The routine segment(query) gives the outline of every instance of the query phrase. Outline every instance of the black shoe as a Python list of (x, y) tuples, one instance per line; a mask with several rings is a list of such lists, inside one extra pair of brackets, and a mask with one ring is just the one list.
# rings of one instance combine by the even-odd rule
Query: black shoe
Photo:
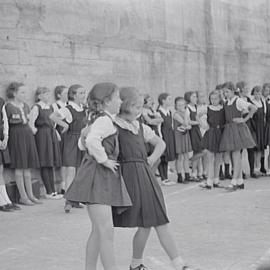
[(211, 190), (213, 188), (209, 185), (206, 184), (204, 185), (199, 186), (203, 189)]
[(63, 189), (61, 189), (60, 194), (63, 195), (65, 194), (65, 190)]
[(80, 209), (85, 207), (78, 202), (71, 202), (72, 207), (75, 208), (79, 208)]
[(266, 175), (267, 172), (265, 168), (261, 168), (260, 171), (263, 175)]
[(244, 182), (243, 184), (237, 185), (237, 189), (244, 189)]
[(2, 205), (4, 206), (0, 206), (0, 211), (7, 212), (13, 212), (13, 209), (9, 208), (8, 205)]
[(225, 174), (225, 179), (231, 180), (232, 179), (232, 175), (228, 174)]
[(16, 204), (14, 203), (10, 203), (12, 204), (9, 204), (6, 206), (13, 210), (21, 210), (21, 208)]
[(219, 184), (213, 184), (213, 188), (224, 188), (224, 186), (223, 186), (218, 183)]
[(255, 179), (259, 178), (259, 176), (253, 172), (253, 173), (250, 174), (250, 177)]
[(178, 174), (177, 183), (183, 183), (183, 179), (181, 174)]
[(146, 267), (142, 264), (140, 265), (135, 268), (132, 268), (130, 265), (130, 270), (147, 270), (147, 267)]

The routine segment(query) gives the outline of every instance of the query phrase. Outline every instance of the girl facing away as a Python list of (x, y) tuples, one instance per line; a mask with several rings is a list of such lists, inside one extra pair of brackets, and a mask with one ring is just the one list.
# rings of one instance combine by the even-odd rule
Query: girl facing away
[(118, 136), (117, 129), (113, 123), (115, 115), (118, 113), (121, 103), (118, 87), (114, 84), (110, 83), (100, 83), (95, 85), (89, 93), (88, 100), (90, 113), (89, 118), (89, 126), (83, 130), (79, 142), (80, 148), (86, 150), (84, 157), (74, 180), (65, 194), (66, 200), (86, 204), (89, 217), (92, 224), (92, 230), (87, 243), (86, 252), (86, 270), (96, 270), (99, 254), (105, 270), (117, 270), (113, 248), (113, 236), (112, 205), (117, 213), (125, 211), (125, 208), (131, 206), (131, 202), (124, 183), (117, 160), (119, 151)]
[[(142, 112), (143, 102), (143, 98), (139, 93), (137, 89), (130, 87), (120, 88), (120, 97), (122, 101), (119, 115), (115, 120), (117, 127), (118, 125), (120, 151), (119, 158), (121, 169), (126, 186), (132, 202), (132, 206), (122, 213), (118, 214), (114, 212), (113, 218), (115, 227), (138, 228), (133, 239), (133, 252), (130, 270), (143, 270), (147, 269), (143, 263), (143, 255), (147, 240), (150, 234), (151, 228), (155, 228), (161, 244), (167, 254), (170, 258), (173, 265), (174, 269), (181, 270), (194, 269), (185, 265), (177, 250), (175, 242), (168, 225), (169, 221), (167, 216), (165, 204), (161, 188), (157, 181), (151, 168), (165, 150), (165, 142), (158, 136), (147, 126), (141, 123), (137, 119)], [(147, 156), (145, 143), (151, 143), (154, 149), (151, 155)]]

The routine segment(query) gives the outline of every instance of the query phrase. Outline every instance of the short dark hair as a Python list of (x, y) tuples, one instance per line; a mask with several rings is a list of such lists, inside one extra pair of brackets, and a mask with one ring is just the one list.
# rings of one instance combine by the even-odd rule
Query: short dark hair
[(231, 91), (235, 91), (235, 87), (233, 83), (230, 81), (226, 82), (222, 85), (223, 90), (225, 88), (231, 90)]
[(177, 103), (180, 101), (185, 101), (186, 102), (184, 98), (182, 97), (176, 97), (174, 101), (175, 108), (176, 110)]
[(78, 84), (73, 84), (75, 85), (71, 85), (68, 90), (68, 100), (70, 101), (74, 101), (74, 96), (76, 95), (77, 91), (79, 88), (83, 88), (84, 87)]
[(15, 93), (17, 93), (20, 87), (24, 86), (24, 84), (22, 83), (17, 82), (14, 82), (10, 83), (6, 90), (6, 97), (9, 99), (14, 99), (15, 97)]
[(161, 105), (163, 105), (163, 101), (166, 100), (169, 95), (169, 93), (161, 93), (158, 97), (158, 101), (159, 105), (163, 106)]
[(184, 97), (185, 101), (188, 103), (190, 103), (190, 99), (193, 94), (194, 94), (198, 95), (196, 91), (187, 91), (189, 92), (185, 92)]
[(241, 93), (246, 85), (247, 87), (247, 83), (244, 81), (240, 81), (236, 83), (236, 88), (239, 89), (239, 90)]
[(61, 95), (65, 88), (66, 90), (67, 87), (63, 85), (60, 85), (55, 87), (54, 92), (55, 100), (59, 100), (60, 99), (59, 95)]

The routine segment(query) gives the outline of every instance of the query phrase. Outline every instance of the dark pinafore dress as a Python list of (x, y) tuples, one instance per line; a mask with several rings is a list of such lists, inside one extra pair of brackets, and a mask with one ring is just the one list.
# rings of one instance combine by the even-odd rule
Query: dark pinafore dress
[[(6, 111), (9, 124), (9, 138), (8, 145), (10, 156), (10, 168), (19, 169), (39, 168), (40, 165), (34, 136), (27, 122), (24, 123), (21, 110), (15, 106), (11, 103), (6, 103)], [(29, 106), (24, 103), (23, 109), (25, 117), (27, 117), (30, 111)]]
[[(4, 132), (3, 134), (4, 129), (4, 125), (3, 116), (2, 110), (5, 103), (5, 102), (1, 97), (0, 100), (0, 140), (3, 141), (4, 137)], [(9, 164), (10, 162), (10, 157), (8, 147), (5, 148), (7, 149), (1, 150), (0, 151), (0, 165)]]
[[(114, 206), (116, 210), (117, 214), (120, 206), (121, 212), (123, 207), (131, 206), (131, 201), (124, 182), (119, 168), (115, 174), (112, 171), (96, 161), (94, 157), (85, 152), (83, 159), (78, 169), (74, 180), (66, 192), (65, 197), (67, 200), (87, 204), (100, 204)], [(119, 152), (118, 134), (116, 133), (103, 139), (102, 144), (109, 159), (117, 160)]]
[[(192, 125), (190, 130), (189, 131), (191, 141), (192, 149), (194, 154), (200, 153), (203, 149), (201, 144), (202, 138), (201, 132), (199, 126), (200, 125)], [(196, 111), (192, 111), (189, 107), (188, 109), (190, 113), (190, 120), (193, 121), (197, 121), (196, 117), (197, 115), (197, 108), (196, 106)]]
[(257, 144), (255, 148), (256, 151), (264, 151), (265, 147), (265, 107), (263, 102), (261, 100), (262, 107), (257, 107), (257, 111), (254, 114), (252, 119), (251, 120), (253, 124), (256, 136), (256, 144)]
[(68, 110), (71, 112), (72, 116), (72, 121), (69, 125), (69, 129), (67, 131), (62, 137), (63, 141), (62, 160), (62, 166), (67, 167), (79, 167), (83, 157), (83, 151), (81, 151), (78, 147), (78, 142), (80, 135), (81, 129), (83, 128), (86, 115), (86, 114), (85, 110), (81, 111), (80, 112), (75, 110), (71, 105), (67, 105)]
[(266, 100), (266, 118), (265, 133), (265, 146), (270, 146), (270, 100)]
[(225, 120), (226, 122), (224, 130), (222, 136), (220, 146), (220, 151), (223, 152), (238, 151), (243, 149), (252, 148), (256, 146), (256, 144), (246, 123), (237, 123), (233, 122), (234, 117), (235, 118), (241, 118), (242, 116), (242, 112), (237, 109), (236, 105), (237, 99), (235, 99), (233, 103), (230, 105), (228, 105), (228, 101), (224, 104), (225, 116)]
[(183, 125), (175, 119), (174, 120), (174, 124), (175, 140), (176, 154), (182, 154), (192, 152), (192, 148), (190, 136), (189, 131), (187, 130), (183, 132), (177, 129)]
[(47, 109), (42, 109), (40, 105), (36, 104), (39, 111), (39, 114), (35, 122), (35, 125), (37, 129), (37, 133), (35, 135), (35, 139), (41, 167), (61, 167), (61, 156), (60, 149), (55, 129), (54, 128), (54, 124), (50, 118), (50, 116), (53, 112), (53, 109), (51, 107)]
[(162, 137), (164, 141), (166, 144), (166, 148), (163, 154), (164, 161), (169, 162), (167, 161), (172, 161), (176, 159), (175, 144), (175, 139), (174, 135), (173, 124), (172, 114), (170, 111), (170, 113), (166, 115), (160, 110), (158, 110), (158, 111), (163, 119), (163, 121), (161, 124), (161, 131)]
[(147, 156), (142, 126), (140, 123), (140, 129), (138, 134), (135, 134), (128, 130), (118, 127), (119, 133), (119, 144), (120, 148), (119, 159), (121, 166), (122, 174), (133, 205), (120, 215), (114, 213), (113, 218), (115, 228), (116, 227), (149, 227), (162, 225), (169, 222), (166, 212), (165, 203), (161, 189), (150, 167), (147, 162)]
[(212, 111), (210, 107), (208, 107), (207, 112), (207, 120), (209, 127), (209, 128), (204, 135), (202, 139), (202, 146), (203, 148), (208, 150), (213, 153), (219, 153), (220, 151), (220, 144), (223, 131), (225, 123), (225, 112), (223, 108), (217, 111), (213, 110)]

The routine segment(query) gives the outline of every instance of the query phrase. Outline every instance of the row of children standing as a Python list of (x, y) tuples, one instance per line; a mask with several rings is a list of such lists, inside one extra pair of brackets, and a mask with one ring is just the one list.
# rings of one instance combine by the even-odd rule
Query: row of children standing
[[(62, 193), (69, 187), (76, 173), (76, 169), (82, 160), (83, 152), (78, 148), (77, 144), (86, 114), (85, 108), (83, 104), (85, 97), (85, 89), (80, 85), (73, 85), (68, 88), (64, 86), (56, 86), (55, 93), (56, 102), (52, 105), (50, 103), (51, 94), (49, 89), (45, 87), (40, 87), (36, 90), (35, 97), (35, 103), (31, 110), (26, 103), (26, 87), (21, 83), (14, 82), (9, 85), (6, 90), (7, 102), (1, 101), (2, 112), (1, 117), (1, 135), (3, 140), (1, 144), (1, 183), (0, 210), (5, 211), (11, 211), (21, 208), (9, 200), (4, 183), (3, 176), (3, 165), (7, 166), (15, 171), (15, 179), (20, 196), (19, 203), (25, 205), (30, 206), (36, 204), (41, 204), (42, 202), (34, 196), (32, 188), (31, 169), (39, 169), (42, 180), (46, 190), (46, 198), (53, 199), (58, 199), (64, 196), (56, 192), (55, 181), (55, 168), (61, 168), (61, 174), (63, 182)], [(65, 207), (65, 211), (69, 212), (72, 207), (81, 208), (81, 204), (66, 201)]]
[[(145, 101), (145, 108), (143, 114), (143, 121), (151, 126), (163, 139), (166, 143), (166, 149), (158, 168), (163, 185), (170, 185), (174, 183), (168, 179), (168, 162), (176, 159), (176, 168), (178, 175), (178, 182), (183, 183), (191, 181), (201, 181), (206, 178), (208, 180), (201, 186), (208, 189), (212, 187), (222, 187), (219, 183), (220, 178), (232, 179), (231, 184), (227, 189), (234, 190), (244, 188), (243, 178), (245, 178), (242, 168), (242, 153), (244, 149), (248, 149), (248, 156), (250, 167), (250, 176), (254, 178), (259, 177), (254, 171), (254, 164), (260, 163), (260, 173), (266, 174), (264, 163), (264, 150), (269, 143), (270, 138), (269, 123), (269, 110), (268, 99), (270, 87), (267, 83), (263, 87), (257, 86), (253, 88), (251, 97), (247, 99), (247, 88), (244, 82), (237, 83), (236, 88), (232, 82), (227, 82), (222, 85), (218, 85), (215, 91), (211, 92), (209, 96), (209, 106), (203, 93), (191, 92), (185, 93), (184, 97), (177, 97), (175, 100), (175, 111), (174, 115), (169, 109), (173, 100), (170, 95), (166, 93), (161, 94), (158, 99), (159, 105), (157, 112), (153, 107), (153, 101), (150, 96), (146, 96)], [(192, 162), (191, 176), (189, 165), (190, 159)], [(223, 171), (223, 163), (225, 168), (225, 177)], [(234, 165), (230, 172), (230, 164)]]

